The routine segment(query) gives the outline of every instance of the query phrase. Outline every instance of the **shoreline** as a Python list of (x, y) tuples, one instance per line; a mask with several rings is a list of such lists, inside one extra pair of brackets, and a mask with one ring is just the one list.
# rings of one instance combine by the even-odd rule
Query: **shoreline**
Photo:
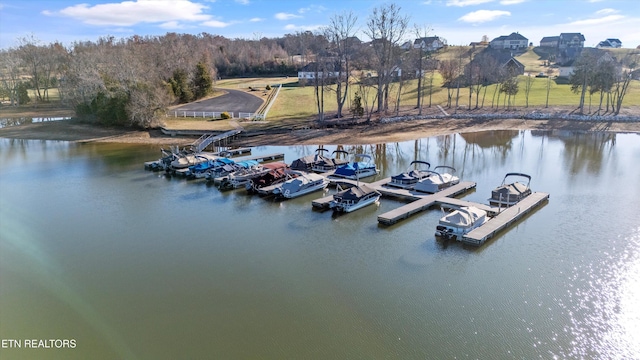
[[(407, 141), (434, 136), (496, 130), (559, 130), (601, 132), (640, 133), (640, 122), (632, 121), (596, 121), (551, 119), (543, 120), (510, 119), (448, 118), (446, 119), (417, 119), (391, 122), (373, 122), (369, 124), (337, 128), (308, 129), (267, 132), (262, 131), (259, 135), (251, 136), (251, 132), (233, 142), (233, 146), (300, 145), (353, 145), (374, 144)], [(0, 137), (6, 138), (30, 140), (55, 140), (81, 143), (100, 142), (158, 145), (188, 145), (194, 142), (198, 137), (164, 135), (159, 129), (142, 131), (113, 128), (105, 128), (63, 120), (20, 125), (0, 128)]]

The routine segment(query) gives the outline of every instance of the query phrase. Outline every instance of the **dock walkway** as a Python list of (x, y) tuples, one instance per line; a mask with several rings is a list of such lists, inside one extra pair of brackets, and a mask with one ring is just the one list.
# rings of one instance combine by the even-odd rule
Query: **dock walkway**
[(463, 236), (462, 242), (474, 245), (481, 245), (487, 240), (492, 237), (501, 230), (512, 224), (518, 220), (538, 206), (543, 202), (549, 198), (549, 193), (535, 192), (521, 200), (516, 204), (508, 208), (504, 209), (484, 224)]
[[(425, 210), (434, 205), (437, 201), (441, 201), (446, 197), (451, 197), (468, 191), (476, 187), (476, 183), (474, 182), (465, 181), (442, 190), (434, 194), (425, 194), (418, 199), (410, 203), (385, 213), (378, 216), (378, 222), (387, 225), (392, 225), (418, 212)], [(403, 189), (393, 190), (396, 193)], [(388, 187), (386, 191), (390, 191)]]

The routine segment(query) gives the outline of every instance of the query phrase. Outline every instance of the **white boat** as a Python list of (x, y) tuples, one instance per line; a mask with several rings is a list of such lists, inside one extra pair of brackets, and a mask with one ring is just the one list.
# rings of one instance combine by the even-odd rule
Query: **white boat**
[[(400, 188), (407, 189), (411, 189), (422, 179), (432, 174), (433, 173), (429, 171), (430, 163), (423, 161), (416, 160), (412, 161), (408, 169), (404, 172), (400, 174), (391, 177), (391, 181), (387, 185)], [(422, 168), (418, 167), (422, 164)]]
[[(373, 164), (371, 156), (364, 154), (356, 154), (353, 161), (338, 167), (335, 169), (334, 176), (355, 180), (377, 175), (379, 171), (374, 163)], [(358, 157), (367, 161), (357, 161)]]
[(170, 165), (168, 170), (175, 172), (180, 171), (184, 173), (188, 170), (188, 167), (199, 164), (204, 162), (216, 160), (219, 156), (209, 153), (202, 152), (198, 153), (194, 152), (187, 152), (183, 151), (174, 155), (176, 155), (173, 161), (171, 161)]
[(450, 240), (454, 240), (461, 241), (464, 235), (485, 223), (488, 219), (485, 211), (472, 206), (459, 208), (447, 214), (440, 219), (436, 229), (435, 236)]
[[(505, 207), (509, 207), (514, 205), (525, 197), (531, 194), (530, 184), (531, 176), (523, 173), (507, 173), (504, 178), (501, 185), (492, 191), (491, 197), (489, 200), (490, 204), (494, 206)], [(517, 182), (507, 183), (507, 178), (512, 176), (526, 178), (527, 180), (526, 184), (521, 182)]]
[(459, 177), (455, 176), (456, 169), (449, 166), (444, 166), (436, 166), (432, 172), (426, 177), (418, 181), (418, 183), (414, 186), (414, 190), (429, 193), (435, 193), (451, 186), (459, 183), (460, 181)]
[(338, 212), (351, 212), (372, 204), (377, 202), (381, 196), (379, 192), (364, 184), (358, 184), (358, 185), (339, 192), (333, 195), (333, 199), (330, 203), (329, 207)]
[(279, 196), (289, 199), (325, 189), (329, 183), (329, 180), (325, 177), (321, 175), (313, 173), (304, 173), (295, 178), (290, 179), (286, 181), (278, 188), (274, 189), (273, 193)]

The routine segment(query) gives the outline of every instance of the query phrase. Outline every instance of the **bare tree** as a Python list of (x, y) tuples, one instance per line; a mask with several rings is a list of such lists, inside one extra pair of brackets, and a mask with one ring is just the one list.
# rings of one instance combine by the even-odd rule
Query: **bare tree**
[(345, 103), (349, 89), (350, 72), (351, 70), (350, 61), (353, 50), (352, 44), (355, 31), (355, 26), (357, 22), (357, 17), (351, 12), (335, 15), (330, 19), (330, 23), (325, 31), (325, 35), (331, 44), (331, 48), (335, 54), (335, 66), (336, 84), (335, 88), (337, 107), (337, 117), (341, 119), (343, 107)]
[(375, 62), (378, 81), (377, 96), (377, 112), (388, 111), (389, 91), (389, 86), (395, 75), (394, 74), (398, 64), (398, 47), (400, 42), (404, 37), (408, 23), (408, 17), (400, 15), (400, 7), (394, 3), (389, 5), (383, 5), (379, 8), (374, 9), (367, 22), (367, 26), (365, 33), (372, 41), (373, 53), (376, 61)]
[(621, 109), (624, 98), (627, 93), (632, 77), (632, 75), (638, 66), (639, 61), (638, 54), (630, 55), (620, 62), (620, 66), (615, 78), (615, 82), (613, 86), (613, 99), (614, 115), (618, 115)]
[[(419, 47), (412, 50), (417, 54), (416, 69), (416, 77), (418, 78), (417, 87), (417, 101), (416, 106), (418, 110), (419, 115), (422, 115), (423, 96), (424, 90), (423, 82), (425, 69), (424, 70), (425, 60), (424, 62), (425, 56), (429, 56), (429, 51), (425, 49), (426, 43), (423, 41), (419, 41)], [(428, 26), (418, 26), (417, 23), (414, 27), (414, 32), (417, 39), (422, 39), (426, 38), (431, 31), (431, 28)]]
[(533, 85), (533, 81), (531, 76), (529, 73), (525, 78), (524, 83), (525, 103), (525, 107), (528, 108), (529, 104), (529, 96), (531, 89)]
[(439, 63), (439, 71), (443, 79), (443, 84), (447, 89), (447, 107), (451, 108), (452, 101), (454, 81), (458, 78), (460, 69), (459, 63), (458, 59), (454, 58), (455, 59), (450, 59), (444, 60)]
[(10, 105), (18, 105), (18, 96), (17, 92), (22, 72), (21, 60), (16, 50), (14, 49), (8, 49), (6, 50), (0, 50), (0, 71), (1, 83), (3, 91), (9, 96)]

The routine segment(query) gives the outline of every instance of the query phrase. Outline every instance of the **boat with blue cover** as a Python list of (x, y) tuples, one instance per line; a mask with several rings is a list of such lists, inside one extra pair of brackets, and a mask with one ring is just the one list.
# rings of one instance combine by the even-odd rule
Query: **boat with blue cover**
[(411, 189), (422, 179), (427, 177), (433, 173), (429, 169), (431, 164), (425, 161), (415, 160), (410, 163), (409, 168), (405, 172), (391, 177), (391, 181), (387, 185), (400, 188), (407, 189)]
[[(379, 171), (376, 166), (371, 160), (372, 160), (371, 156), (364, 154), (356, 154), (353, 161), (341, 166), (337, 167), (333, 175), (339, 177), (354, 180), (360, 179), (377, 175)], [(367, 161), (356, 161), (360, 158)]]
[(273, 192), (275, 195), (289, 199), (297, 197), (317, 191), (324, 190), (329, 183), (329, 180), (324, 176), (314, 173), (300, 173), (297, 177), (287, 180), (279, 187), (275, 188)]
[(238, 171), (251, 169), (259, 166), (259, 162), (255, 160), (244, 160), (232, 164), (228, 164), (208, 170), (205, 174), (205, 178), (209, 181), (213, 181), (217, 178), (223, 177)]
[(207, 172), (226, 165), (231, 165), (235, 163), (233, 160), (226, 158), (219, 158), (212, 160), (205, 158), (205, 161), (189, 167), (189, 169), (186, 175), (191, 178), (204, 178)]

